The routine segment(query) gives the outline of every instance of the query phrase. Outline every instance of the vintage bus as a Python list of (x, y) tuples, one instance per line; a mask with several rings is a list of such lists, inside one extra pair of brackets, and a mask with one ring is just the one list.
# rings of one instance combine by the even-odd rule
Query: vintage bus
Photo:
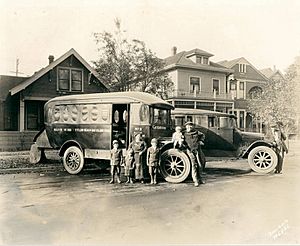
[[(64, 167), (70, 174), (77, 174), (83, 169), (86, 159), (110, 160), (110, 156), (111, 144), (113, 140), (118, 140), (122, 149), (125, 151), (136, 133), (141, 133), (148, 147), (152, 138), (157, 137), (162, 148), (162, 157), (163, 161), (162, 174), (165, 179), (170, 182), (180, 182), (186, 179), (190, 170), (189, 160), (185, 153), (172, 149), (171, 138), (173, 131), (171, 120), (171, 115), (172, 105), (159, 98), (147, 93), (137, 92), (118, 92), (114, 93), (101, 93), (63, 96), (54, 98), (50, 100), (46, 103), (44, 108), (45, 118), (45, 128), (38, 133), (34, 140), (35, 144), (31, 147), (31, 162), (39, 162), (42, 152), (46, 149), (55, 149), (59, 150), (59, 154), (62, 158)], [(169, 169), (173, 170), (171, 176)], [(176, 159), (179, 163), (172, 161)]]
[(215, 157), (224, 157), (247, 158), (250, 166), (254, 171), (261, 173), (268, 173), (274, 170), (277, 164), (277, 157), (274, 149), (275, 147), (271, 141), (266, 140), (264, 135), (260, 133), (248, 132), (242, 131), (237, 128), (235, 115), (220, 112), (198, 109), (185, 109), (177, 108), (172, 111), (172, 116), (173, 124), (181, 126), (184, 122), (191, 121), (195, 124), (196, 129), (204, 133), (206, 137), (204, 142), (203, 151), (206, 156)]

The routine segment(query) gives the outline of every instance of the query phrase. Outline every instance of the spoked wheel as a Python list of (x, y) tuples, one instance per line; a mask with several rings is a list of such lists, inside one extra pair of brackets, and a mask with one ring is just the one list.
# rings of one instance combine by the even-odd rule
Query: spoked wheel
[(183, 152), (176, 149), (170, 149), (163, 152), (163, 153), (161, 157), (161, 166), (160, 164), (161, 173), (164, 179), (168, 182), (175, 183), (179, 183), (184, 181), (188, 176), (190, 172), (190, 162), (188, 156)]
[(75, 146), (71, 146), (73, 147), (69, 147), (65, 152), (63, 158), (63, 163), (64, 167), (68, 173), (72, 174), (76, 174), (80, 172), (82, 169), (84, 165), (84, 159), (82, 151), (77, 147)]
[(276, 168), (278, 161), (278, 159), (276, 153), (271, 148), (264, 146), (258, 146), (260, 147), (256, 147), (250, 151), (248, 158), (248, 162), (252, 170), (259, 173), (268, 173), (272, 171)]

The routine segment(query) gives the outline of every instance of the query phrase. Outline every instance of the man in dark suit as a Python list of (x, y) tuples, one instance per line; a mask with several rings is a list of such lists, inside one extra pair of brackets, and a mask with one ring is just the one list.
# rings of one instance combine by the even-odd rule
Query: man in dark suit
[(205, 135), (201, 132), (195, 130), (194, 127), (194, 123), (190, 122), (185, 123), (186, 131), (184, 131), (184, 141), (187, 148), (187, 153), (190, 158), (192, 166), (192, 177), (194, 184), (196, 187), (200, 184), (204, 184), (205, 183), (202, 177), (201, 178), (202, 168), (205, 164), (205, 159), (201, 149), (201, 145), (203, 145), (203, 142), (205, 138)]

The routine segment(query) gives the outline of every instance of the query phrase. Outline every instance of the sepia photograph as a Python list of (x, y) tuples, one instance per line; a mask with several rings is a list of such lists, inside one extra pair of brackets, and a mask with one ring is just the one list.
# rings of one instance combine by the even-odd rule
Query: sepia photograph
[(93, 0), (0, 0), (0, 245), (238, 245), (300, 245), (300, 0)]

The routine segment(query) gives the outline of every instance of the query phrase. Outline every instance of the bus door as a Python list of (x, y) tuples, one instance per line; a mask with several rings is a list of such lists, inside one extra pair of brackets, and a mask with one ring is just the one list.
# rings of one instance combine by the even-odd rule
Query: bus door
[(118, 140), (121, 148), (127, 148), (129, 143), (129, 116), (130, 104), (114, 104), (112, 110), (112, 141), (114, 140)]

